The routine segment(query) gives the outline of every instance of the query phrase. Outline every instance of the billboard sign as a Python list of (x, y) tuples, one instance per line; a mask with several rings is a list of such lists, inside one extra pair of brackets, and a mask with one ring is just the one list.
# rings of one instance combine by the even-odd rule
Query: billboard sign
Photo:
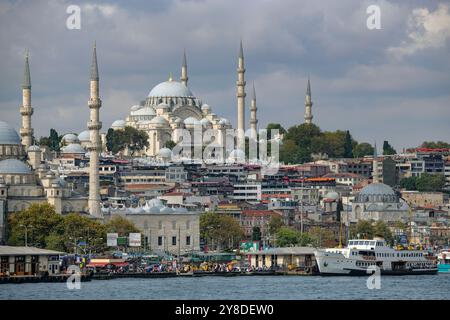
[(118, 245), (118, 233), (107, 233), (107, 246), (114, 247)]
[(141, 245), (141, 233), (130, 233), (129, 236), (129, 246), (132, 247), (140, 247)]
[(240, 244), (240, 251), (243, 252), (254, 252), (259, 251), (259, 242), (257, 241), (241, 241)]

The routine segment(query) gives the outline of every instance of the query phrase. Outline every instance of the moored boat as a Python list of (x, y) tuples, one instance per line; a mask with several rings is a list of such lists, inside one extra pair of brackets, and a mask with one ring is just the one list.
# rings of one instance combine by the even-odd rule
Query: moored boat
[(318, 267), (321, 275), (366, 275), (371, 274), (378, 269), (382, 275), (436, 274), (438, 270), (436, 263), (436, 257), (424, 250), (397, 250), (388, 246), (383, 238), (374, 238), (373, 240), (361, 239), (350, 240), (347, 247), (343, 248), (330, 248), (322, 250), (317, 250), (314, 252)]

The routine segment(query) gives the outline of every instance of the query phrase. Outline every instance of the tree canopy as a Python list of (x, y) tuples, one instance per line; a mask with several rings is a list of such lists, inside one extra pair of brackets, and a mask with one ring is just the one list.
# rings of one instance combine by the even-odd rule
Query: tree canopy
[(137, 151), (143, 150), (144, 148), (149, 146), (148, 138), (148, 134), (144, 131), (128, 126), (123, 129), (115, 130), (109, 129), (106, 136), (106, 145), (108, 150), (115, 154), (121, 151), (128, 149), (131, 155), (132, 155)]
[(233, 247), (234, 243), (240, 241), (243, 237), (244, 233), (237, 220), (230, 216), (226, 215), (219, 214), (214, 212), (205, 212), (200, 217), (200, 236), (205, 239), (210, 247), (217, 247), (218, 249), (225, 248)]
[(362, 143), (358, 143), (354, 149), (353, 150), (353, 154), (355, 158), (360, 158), (369, 155), (373, 155), (374, 153), (374, 149), (372, 145), (368, 143), (364, 142)]
[(442, 141), (425, 141), (419, 146), (422, 148), (450, 148), (450, 143), (449, 143)]
[[(106, 248), (106, 232), (117, 232), (122, 236), (130, 233), (139, 231), (132, 223), (121, 217), (115, 217), (105, 224), (93, 219), (89, 216), (73, 213), (64, 216), (56, 213), (54, 207), (46, 202), (42, 204), (33, 204), (27, 209), (10, 215), (8, 226), (8, 245), (23, 246), (25, 243), (25, 231), (27, 231), (27, 241), (29, 246), (32, 246), (66, 252), (80, 251), (103, 252)], [(85, 245), (80, 245), (81, 241)]]
[(385, 140), (383, 143), (383, 155), (394, 155), (396, 154), (396, 150), (390, 145), (388, 141)]
[(52, 128), (50, 130), (50, 135), (47, 137), (41, 137), (39, 140), (38, 144), (41, 146), (45, 146), (49, 147), (51, 151), (60, 151), (60, 142), (63, 136), (59, 136), (56, 130)]
[(374, 222), (366, 220), (360, 220), (357, 224), (350, 227), (350, 238), (356, 238), (371, 239), (374, 237), (381, 237), (385, 239), (388, 244), (393, 245), (394, 238), (392, 233), (388, 226), (387, 226), (385, 222), (381, 221)]
[(409, 191), (434, 192), (440, 192), (444, 190), (445, 184), (445, 176), (442, 174), (434, 174), (422, 173), (420, 177), (407, 177), (400, 180), (400, 187), (405, 189)]
[(353, 158), (353, 150), (359, 144), (352, 137), (349, 131), (343, 131), (339, 130), (335, 131), (326, 131), (322, 132), (320, 128), (314, 124), (303, 123), (297, 126), (290, 127), (284, 136), (280, 151), (280, 160), (286, 163), (299, 163), (308, 162), (312, 159), (311, 154), (326, 154), (330, 157), (340, 157)]

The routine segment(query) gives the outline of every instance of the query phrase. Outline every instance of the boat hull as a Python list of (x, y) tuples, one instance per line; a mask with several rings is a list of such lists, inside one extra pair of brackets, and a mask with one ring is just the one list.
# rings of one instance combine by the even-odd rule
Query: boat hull
[(438, 264), (438, 272), (441, 273), (450, 273), (450, 264)]
[[(315, 256), (319, 271), (319, 275), (324, 276), (367, 276), (373, 274), (375, 265), (370, 266), (373, 268), (359, 267), (355, 265), (355, 261), (351, 259), (348, 259), (342, 256), (338, 256), (331, 254), (327, 254), (326, 252), (316, 251)], [(385, 269), (379, 266), (380, 274), (383, 275), (392, 275), (390, 276), (399, 275), (421, 275), (438, 274), (438, 267), (430, 268), (421, 268), (411, 269), (407, 268), (394, 270), (390, 269)], [(376, 260), (368, 260), (375, 264)]]

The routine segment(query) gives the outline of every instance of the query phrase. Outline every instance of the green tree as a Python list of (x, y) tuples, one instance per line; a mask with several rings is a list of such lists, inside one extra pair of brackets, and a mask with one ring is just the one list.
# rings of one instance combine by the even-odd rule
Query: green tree
[(111, 233), (118, 233), (121, 237), (130, 235), (128, 234), (131, 233), (137, 233), (141, 232), (132, 222), (120, 216), (115, 216), (110, 220), (106, 223), (105, 228), (106, 228), (106, 232)]
[(207, 241), (208, 245), (212, 248), (216, 247), (219, 249), (230, 247), (234, 247), (234, 243), (238, 243), (243, 237), (244, 233), (237, 220), (230, 216), (226, 215), (221, 215), (214, 212), (206, 212), (200, 216), (200, 236)]
[(381, 237), (385, 239), (388, 244), (393, 245), (394, 243), (394, 238), (392, 233), (388, 226), (382, 221), (377, 221), (374, 226), (373, 228), (374, 236), (377, 237)]
[(411, 176), (413, 177), (406, 177), (401, 179), (399, 185), (400, 183), (400, 188), (405, 189), (409, 191), (413, 191), (417, 190), (417, 185), (416, 187), (417, 181), (417, 177)]
[(345, 134), (344, 147), (344, 158), (352, 158), (353, 156), (353, 140), (351, 136), (349, 131), (347, 130)]
[(27, 231), (27, 239), (28, 245), (43, 248), (47, 248), (47, 241), (46, 237), (54, 231), (58, 229), (63, 220), (62, 216), (56, 213), (54, 207), (47, 203), (41, 204), (33, 204), (27, 209), (10, 215), (8, 225), (9, 230), (8, 245), (23, 246), (25, 243), (25, 231)]
[(433, 149), (438, 148), (450, 148), (450, 144), (446, 142), (442, 141), (424, 141), (421, 145), (420, 147), (423, 148), (429, 148)]
[(332, 247), (336, 246), (337, 243), (335, 235), (333, 231), (332, 230), (320, 227), (317, 226), (310, 229), (307, 233), (310, 239), (311, 239), (311, 243), (318, 247)]
[(115, 134), (114, 133), (114, 129), (110, 128), (109, 128), (107, 132), (106, 139), (106, 149), (114, 154), (118, 152), (119, 151), (114, 149), (114, 148), (117, 144), (117, 141), (114, 140), (117, 138)]
[(279, 247), (293, 246), (298, 244), (300, 240), (299, 237), (299, 233), (295, 230), (291, 228), (287, 227), (283, 227), (278, 230), (278, 231), (276, 235), (276, 245)]
[[(12, 214), (9, 218), (9, 230), (8, 245), (24, 246), (25, 226), (27, 226), (28, 245), (66, 252), (72, 252), (76, 249), (78, 252), (89, 249), (92, 252), (103, 252), (105, 248), (106, 236), (106, 230), (103, 224), (86, 216), (74, 213), (64, 216), (56, 213), (54, 207), (47, 203), (41, 204), (33, 204), (27, 209), (17, 213)], [(80, 241), (86, 242), (89, 246), (78, 246)]]
[(356, 145), (356, 146), (353, 150), (353, 154), (355, 158), (358, 158), (363, 157), (369, 155), (373, 155), (374, 153), (374, 148), (368, 143), (364, 142)]
[(170, 140), (168, 141), (164, 144), (165, 149), (166, 148), (168, 148), (172, 150), (177, 144), (174, 141)]
[(50, 137), (49, 135), (50, 143), (50, 149), (53, 151), (60, 151), (60, 142), (62, 137), (59, 136), (56, 130), (52, 128), (51, 130), (50, 128)]
[[(87, 253), (90, 248), (93, 251), (104, 251), (106, 240), (106, 229), (104, 225), (93, 219), (88, 216), (75, 213), (71, 213), (64, 217), (64, 235), (66, 251), (71, 252), (77, 247), (76, 251), (80, 251)], [(78, 246), (79, 242), (85, 242), (87, 246)]]
[(272, 235), (276, 234), (279, 230), (284, 224), (282, 219), (280, 215), (275, 215), (271, 217), (268, 227), (269, 227), (269, 233)]
[(442, 174), (434, 174), (422, 173), (421, 176), (416, 179), (416, 186), (418, 191), (425, 192), (439, 192), (443, 190), (445, 186), (445, 176)]
[(273, 138), (271, 134), (271, 130), (274, 129), (278, 130), (280, 135), (281, 133), (282, 135), (286, 134), (286, 131), (280, 124), (276, 123), (269, 123), (266, 128), (267, 132), (267, 139), (269, 140)]
[(284, 140), (283, 143), (280, 148), (280, 161), (284, 162), (285, 163), (289, 163), (293, 164), (311, 160), (310, 159), (310, 154), (301, 154), (302, 151), (293, 140)]
[(261, 231), (260, 227), (256, 226), (254, 228), (253, 226), (252, 233), (252, 241), (261, 241)]
[(383, 144), (383, 155), (394, 155), (396, 154), (396, 150), (390, 145), (388, 141), (384, 141)]
[(352, 238), (358, 238), (356, 237), (369, 239), (373, 238), (374, 234), (374, 228), (371, 221), (363, 220), (359, 220), (356, 225), (352, 225), (350, 228), (350, 234)]
[(149, 146), (148, 138), (148, 134), (144, 131), (128, 126), (123, 129), (119, 130), (115, 130), (109, 129), (106, 137), (107, 141), (107, 146), (108, 150), (115, 154), (126, 149), (128, 149), (132, 156), (137, 151), (143, 150), (144, 148)]

